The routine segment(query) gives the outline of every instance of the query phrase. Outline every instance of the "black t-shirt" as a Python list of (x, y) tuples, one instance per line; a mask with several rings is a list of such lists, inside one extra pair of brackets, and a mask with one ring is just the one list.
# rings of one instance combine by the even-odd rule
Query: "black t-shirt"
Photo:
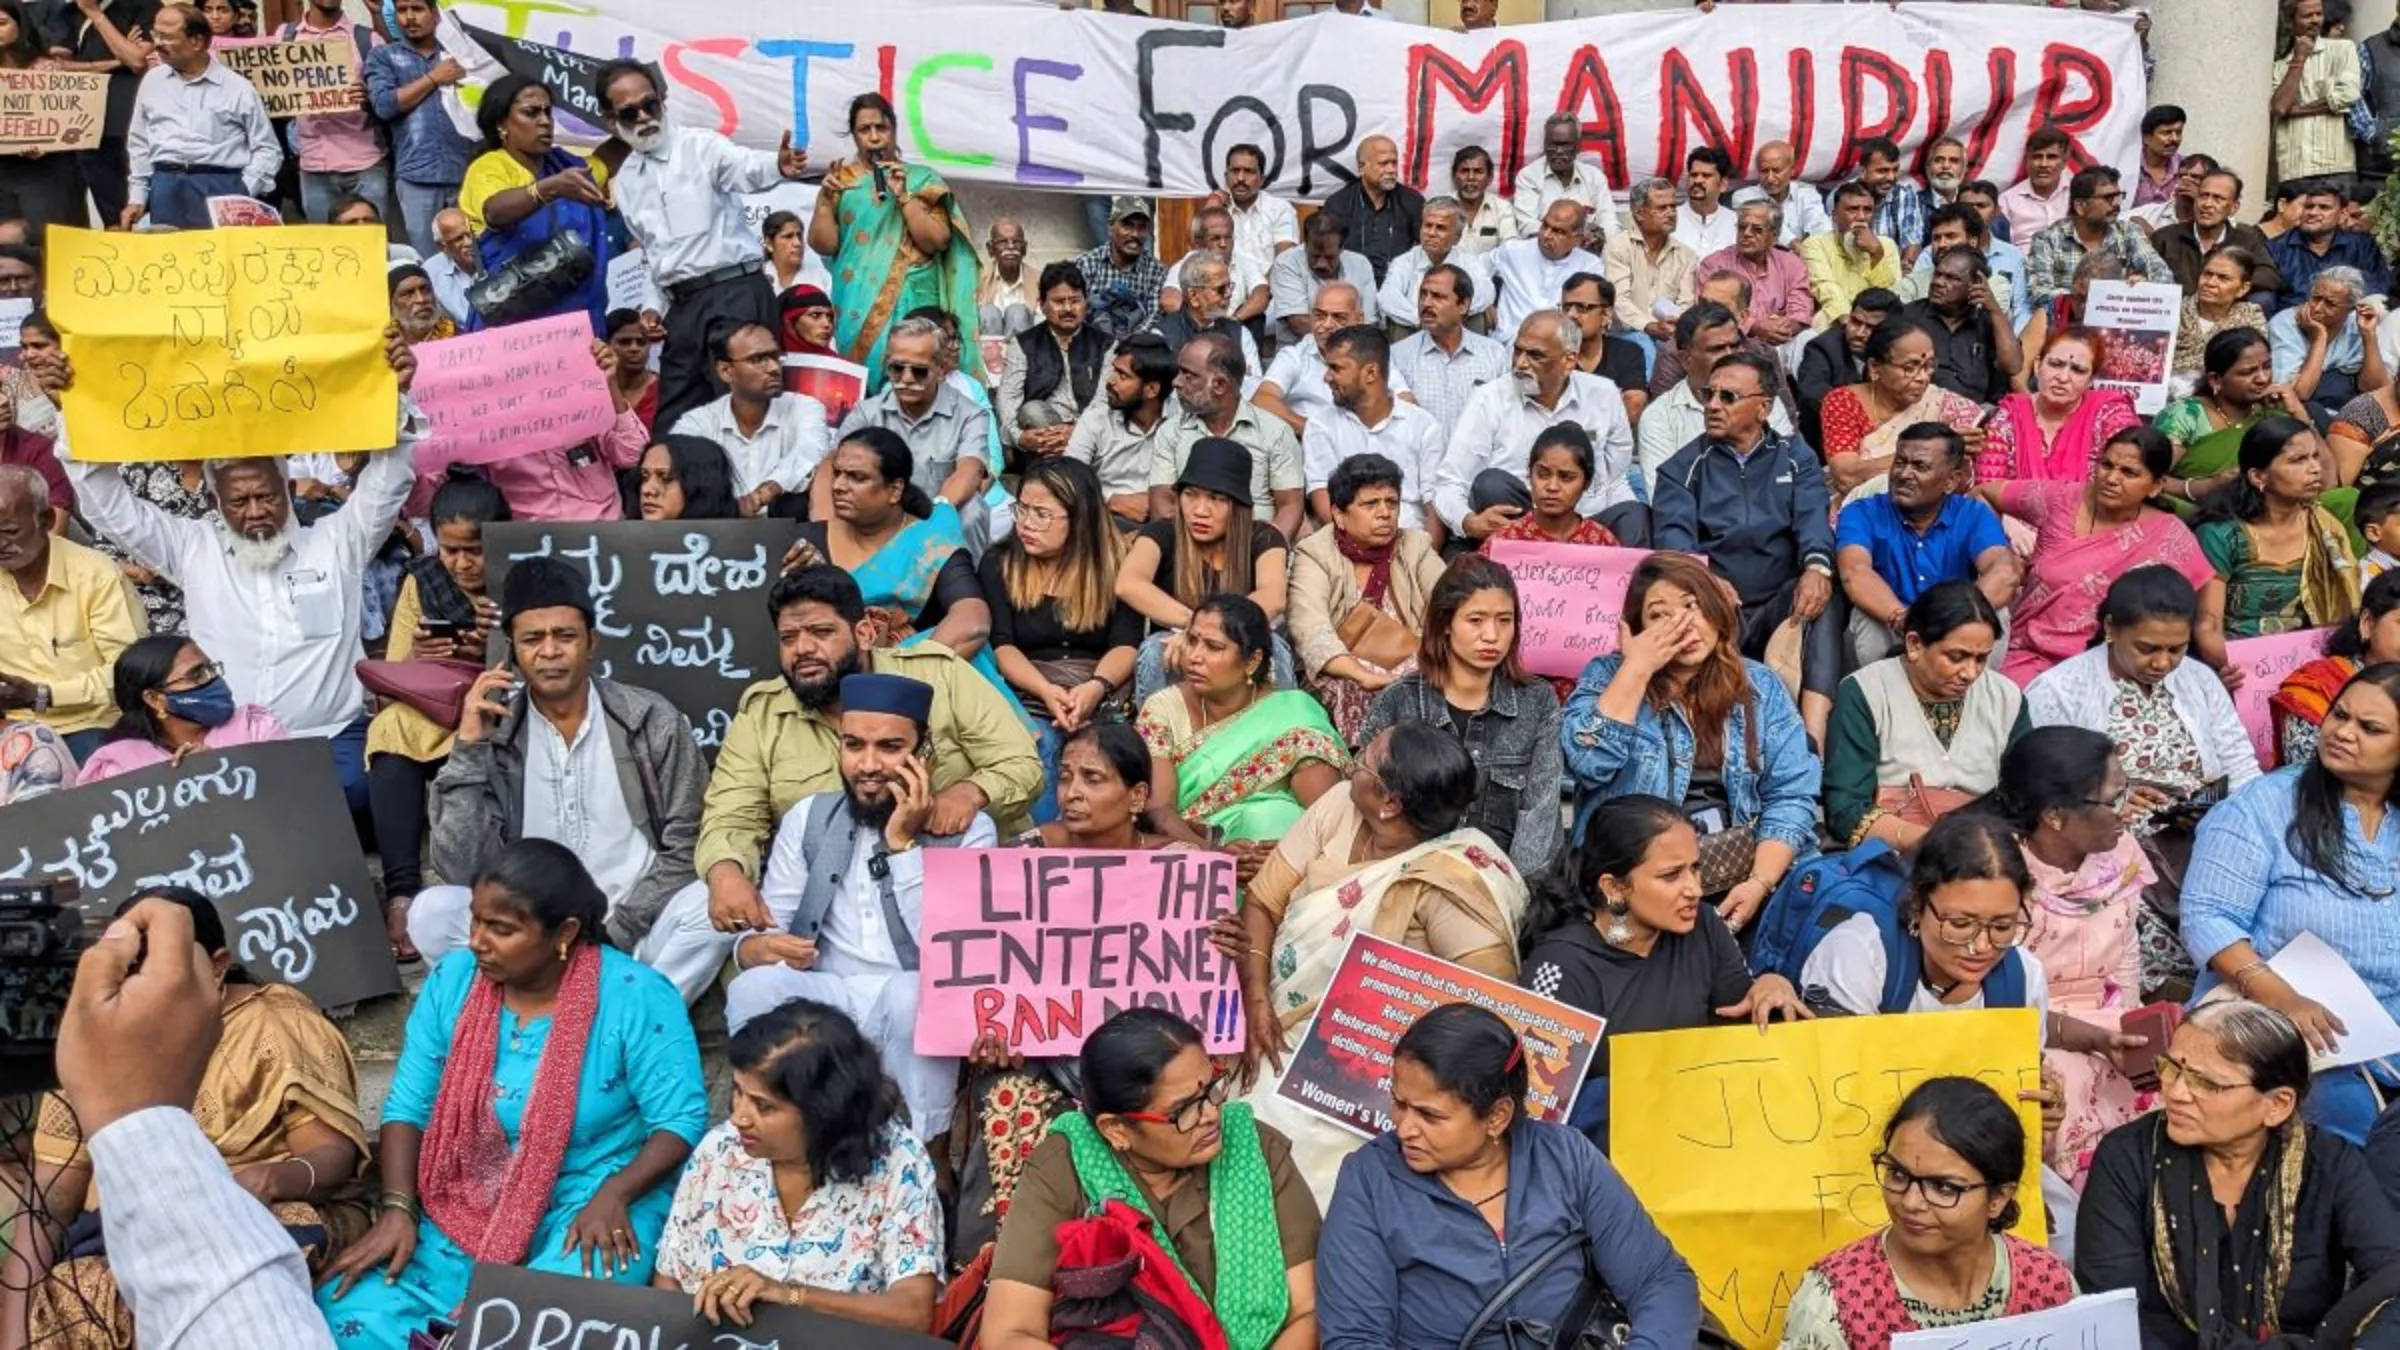
[[(970, 554), (962, 548), (955, 551), (939, 571), (926, 604), (915, 618), (914, 626), (917, 633), (930, 633), (943, 620), (951, 606), (964, 600), (984, 599)], [(814, 547), (829, 562), (832, 558), (826, 521), (802, 521), (799, 536)]]
[(1968, 321), (1954, 331), (1934, 313), (1930, 299), (1905, 304), (1897, 316), (1912, 321), (1925, 330), (1933, 341), (1936, 358), (1935, 385), (1987, 405), (1996, 401), (2009, 391), (2009, 379), (1998, 367), (1989, 322), (1980, 308), (1971, 312)]
[[(1032, 661), (1081, 660), (1099, 661), (1116, 648), (1138, 646), (1144, 637), (1144, 620), (1139, 613), (1120, 600), (1113, 603), (1107, 622), (1096, 630), (1071, 630), (1062, 625), (1057, 601), (1052, 597), (1033, 609), (1017, 609), (1011, 605), (1002, 569), (1002, 548), (996, 547), (986, 552), (978, 570), (981, 588), (992, 615), (989, 644), (993, 648), (1012, 646)], [(1029, 709), (1046, 713), (1037, 700), (1020, 694)]]
[[(1150, 540), (1159, 551), (1160, 559), (1153, 583), (1164, 591), (1173, 594), (1179, 534), (1177, 521), (1159, 520), (1144, 524), (1135, 537)], [(1250, 550), (1253, 575), (1251, 589), (1255, 589), (1259, 562), (1267, 553), (1288, 548), (1287, 541), (1273, 525), (1254, 522)], [(1204, 575), (1203, 595), (1222, 589), (1217, 583), (1214, 572)]]
[[(109, 73), (104, 135), (118, 138), (126, 134), (142, 73), (126, 70), (120, 62)], [(73, 58), (79, 61), (117, 61), (117, 57), (95, 25), (71, 6), (63, 16), (66, 32), (72, 35)], [(128, 38), (149, 35), (161, 6), (160, 0), (109, 0), (102, 12)], [(242, 147), (233, 148), (246, 154)]]

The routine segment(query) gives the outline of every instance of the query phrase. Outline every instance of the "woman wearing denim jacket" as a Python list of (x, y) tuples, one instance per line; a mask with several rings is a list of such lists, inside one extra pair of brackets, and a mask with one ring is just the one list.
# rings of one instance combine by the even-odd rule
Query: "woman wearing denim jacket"
[(1602, 800), (1643, 792), (1678, 803), (1701, 824), (1713, 813), (1720, 828), (1752, 827), (1758, 843), (1750, 874), (1717, 898), (1719, 913), (1737, 932), (1755, 915), (1793, 862), (1817, 854), (1816, 817), (1822, 770), (1788, 690), (1766, 666), (1739, 656), (1737, 613), (1724, 587), (1703, 564), (1683, 553), (1651, 554), (1634, 570), (1623, 607), (1620, 653), (1597, 658), (1587, 667), (1562, 716), (1564, 764), (1576, 783), (1576, 835)]

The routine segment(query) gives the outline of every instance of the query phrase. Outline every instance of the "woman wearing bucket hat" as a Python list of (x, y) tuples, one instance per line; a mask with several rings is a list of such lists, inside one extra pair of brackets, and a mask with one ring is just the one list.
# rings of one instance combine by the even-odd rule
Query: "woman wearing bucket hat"
[[(1227, 438), (1204, 437), (1196, 441), (1176, 482), (1177, 511), (1171, 518), (1152, 521), (1136, 533), (1118, 572), (1117, 595), (1151, 622), (1152, 632), (1140, 650), (1135, 679), (1136, 702), (1142, 703), (1181, 674), (1184, 632), (1201, 600), (1218, 593), (1246, 595), (1277, 625), (1285, 608), (1288, 544), (1279, 530), (1253, 518), (1252, 458), (1247, 448)], [(1295, 684), (1290, 648), (1280, 633), (1273, 637), (1272, 668), (1274, 686), (1287, 689)]]

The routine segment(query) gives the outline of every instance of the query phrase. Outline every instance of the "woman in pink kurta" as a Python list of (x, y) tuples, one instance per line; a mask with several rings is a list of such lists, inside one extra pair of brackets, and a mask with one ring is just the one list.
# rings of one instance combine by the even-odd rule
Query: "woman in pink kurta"
[(2145, 564), (2170, 566), (2200, 588), (2216, 575), (2190, 530), (2175, 515), (2149, 505), (2173, 460), (2173, 448), (2157, 430), (2139, 425), (2118, 433), (2105, 444), (2087, 482), (2032, 482), (1984, 483), (1976, 492), (2003, 514), (2034, 528), (2025, 581), (2011, 611), (2009, 642), (2002, 672), (2022, 687), (2058, 662), (2086, 650), (2099, 632), (2098, 608), (2110, 585), (2124, 572)]
[(221, 670), (198, 645), (178, 635), (154, 635), (137, 640), (120, 654), (114, 668), (114, 692), (120, 718), (111, 738), (83, 764), (77, 785), (85, 785), (178, 759), (189, 752), (286, 739), (290, 733), (262, 706), (237, 704), (225, 684)]
[(2122, 389), (2093, 387), (2103, 356), (2103, 340), (2088, 328), (2068, 327), (2049, 335), (2030, 375), (2031, 391), (2007, 393), (1999, 402), (1977, 461), (1977, 480), (1982, 483), (2009, 481), (2062, 481), (2080, 483), (2091, 473), (2098, 449), (2118, 433), (2142, 422), (2130, 395)]

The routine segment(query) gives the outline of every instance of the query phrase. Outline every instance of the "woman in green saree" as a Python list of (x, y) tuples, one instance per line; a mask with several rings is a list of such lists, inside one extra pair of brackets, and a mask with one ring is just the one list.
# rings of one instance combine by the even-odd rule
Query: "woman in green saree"
[(1158, 826), (1173, 837), (1204, 845), (1234, 844), (1246, 878), (1310, 805), (1339, 782), (1347, 759), (1342, 740), (1320, 702), (1298, 689), (1275, 690), (1271, 683), (1271, 631), (1264, 611), (1246, 596), (1221, 594), (1202, 600), (1181, 638), (1181, 679), (1145, 701), (1136, 723), (1155, 760), (1152, 800), (1173, 800), (1176, 815), (1159, 814)]
[(2274, 383), (2269, 344), (2261, 331), (2247, 327), (2220, 330), (2207, 342), (2198, 389), (2192, 396), (2167, 404), (2152, 423), (2171, 443), (2176, 456), (2160, 493), (2187, 520), (2196, 513), (2198, 500), (2234, 481), (2239, 447), (2248, 429), (2270, 415), (2285, 414), (2309, 420), (2305, 409), (2287, 388)]
[[(930, 168), (902, 163), (896, 148), (896, 114), (880, 93), (868, 92), (850, 102), (848, 120), (857, 160), (836, 160), (825, 174), (809, 228), (808, 247), (831, 261), (836, 322), (834, 346), (841, 355), (866, 367), (869, 393), (879, 392), (883, 382), (883, 348), (889, 329), (919, 306), (935, 305), (956, 316), (977, 314), (974, 296), (979, 268), (968, 223), (946, 183)], [(961, 366), (979, 384), (986, 380), (977, 343), (962, 343)]]

